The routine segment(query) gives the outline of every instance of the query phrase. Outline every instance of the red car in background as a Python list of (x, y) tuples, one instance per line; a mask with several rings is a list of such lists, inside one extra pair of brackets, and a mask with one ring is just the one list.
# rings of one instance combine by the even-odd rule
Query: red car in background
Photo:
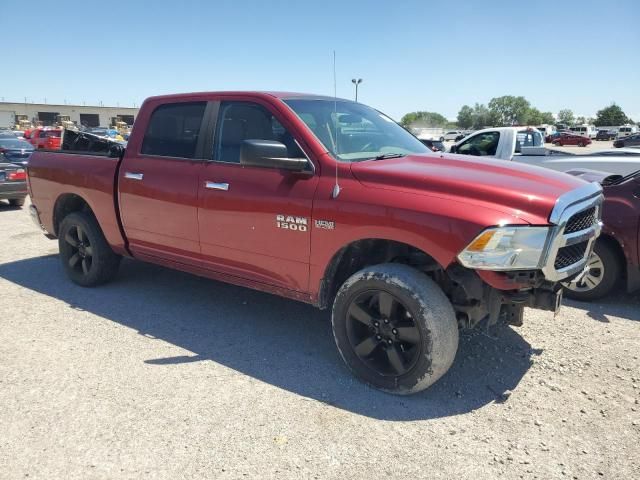
[(583, 147), (592, 143), (592, 141), (590, 138), (580, 135), (572, 133), (566, 133), (564, 132), (554, 139), (551, 144), (559, 146), (570, 145), (575, 145)]
[(32, 131), (27, 139), (36, 149), (60, 150), (61, 146), (62, 129), (50, 128), (40, 128)]

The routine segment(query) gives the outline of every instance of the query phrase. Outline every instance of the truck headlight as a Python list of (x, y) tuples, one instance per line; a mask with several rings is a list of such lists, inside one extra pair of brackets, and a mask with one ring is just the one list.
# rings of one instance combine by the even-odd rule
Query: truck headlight
[(487, 229), (480, 234), (458, 255), (458, 259), (463, 266), (470, 268), (486, 270), (501, 270), (534, 269), (540, 268), (550, 227), (532, 227), (524, 226), (510, 227), (506, 226)]

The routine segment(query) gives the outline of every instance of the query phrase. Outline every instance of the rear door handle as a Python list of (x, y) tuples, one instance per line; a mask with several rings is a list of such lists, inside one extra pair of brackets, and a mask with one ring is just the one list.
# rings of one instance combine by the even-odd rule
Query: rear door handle
[(205, 188), (210, 189), (220, 190), (227, 191), (229, 188), (229, 183), (221, 183), (209, 181), (205, 181)]
[(136, 180), (140, 181), (143, 180), (143, 174), (141, 173), (125, 172), (124, 177), (128, 179)]

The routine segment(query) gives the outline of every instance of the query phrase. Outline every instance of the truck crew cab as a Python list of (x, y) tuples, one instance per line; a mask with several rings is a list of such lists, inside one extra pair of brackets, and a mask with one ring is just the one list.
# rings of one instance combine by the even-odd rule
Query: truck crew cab
[(600, 230), (601, 186), (562, 173), (496, 160), (434, 153), (383, 113), (356, 102), (306, 94), (249, 92), (216, 92), (151, 97), (143, 103), (126, 148), (104, 140), (90, 140), (80, 133), (65, 133), (61, 152), (36, 151), (28, 167), (32, 217), (50, 238), (58, 238), (61, 262), (71, 280), (88, 288), (114, 279), (123, 255), (332, 309), (333, 334), (341, 357), (355, 374), (373, 386), (393, 393), (408, 394), (429, 387), (449, 369), (456, 355), (459, 329), (502, 320), (519, 326), (524, 306), (556, 311), (561, 299), (560, 282), (581, 273)]

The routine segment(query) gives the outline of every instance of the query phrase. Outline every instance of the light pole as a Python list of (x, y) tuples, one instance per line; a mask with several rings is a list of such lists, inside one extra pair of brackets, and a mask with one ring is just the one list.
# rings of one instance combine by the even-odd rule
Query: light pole
[(355, 79), (352, 79), (352, 82), (355, 86), (355, 101), (358, 102), (358, 85), (362, 83), (363, 80), (361, 78), (357, 79), (353, 78)]

